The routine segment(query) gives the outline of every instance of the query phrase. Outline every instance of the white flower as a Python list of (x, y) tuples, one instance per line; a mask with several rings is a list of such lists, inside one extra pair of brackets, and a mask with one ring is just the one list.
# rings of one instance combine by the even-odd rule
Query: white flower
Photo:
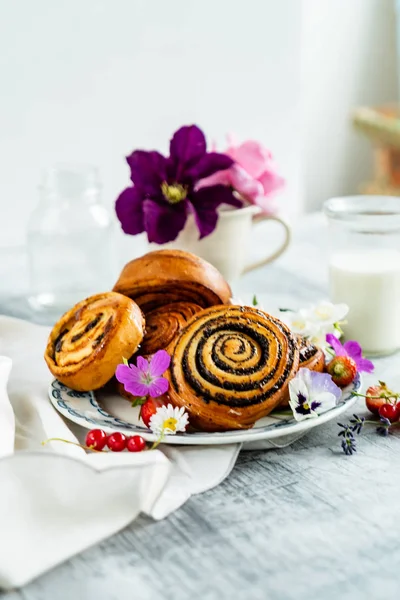
[(318, 327), (307, 318), (307, 316), (303, 310), (297, 312), (289, 311), (280, 313), (280, 319), (285, 322), (293, 333), (300, 335), (304, 337), (309, 337), (317, 333)]
[(169, 404), (166, 406), (164, 405), (158, 408), (155, 414), (151, 418), (149, 424), (150, 429), (157, 435), (174, 435), (180, 431), (185, 431), (187, 424), (188, 426), (189, 420), (188, 415), (183, 407), (179, 408)]
[(290, 406), (293, 412), (294, 417), (297, 421), (301, 421), (305, 419), (318, 417), (318, 415), (329, 410), (335, 406), (341, 397), (341, 390), (332, 380), (331, 376), (326, 373), (315, 372), (305, 368), (300, 369), (295, 378), (291, 380), (289, 384)]
[(345, 303), (336, 304), (326, 301), (322, 301), (317, 305), (312, 306), (304, 311), (305, 318), (307, 318), (310, 322), (322, 327), (332, 325), (341, 322), (346, 316), (350, 308)]

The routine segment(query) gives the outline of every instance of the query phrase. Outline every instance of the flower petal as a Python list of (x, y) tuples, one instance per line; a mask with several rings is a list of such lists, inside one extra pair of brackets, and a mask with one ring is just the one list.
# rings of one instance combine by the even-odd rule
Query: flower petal
[(139, 356), (138, 355), (136, 363), (137, 365), (137, 369), (143, 374), (147, 374), (149, 370), (149, 361), (144, 358), (145, 357)]
[(230, 169), (231, 173), (231, 177), (232, 187), (242, 196), (251, 203), (257, 204), (258, 198), (263, 197), (263, 187), (259, 181), (251, 176), (239, 165), (236, 164)]
[(115, 205), (116, 214), (121, 224), (123, 230), (125, 234), (135, 235), (144, 232), (143, 203), (143, 195), (141, 191), (134, 187), (129, 187), (122, 192), (117, 199)]
[(374, 371), (374, 364), (369, 360), (365, 358), (361, 358), (356, 361), (355, 360), (358, 372), (363, 372), (370, 373)]
[(310, 371), (310, 383), (312, 399), (315, 400), (317, 395), (328, 393), (338, 401), (341, 397), (342, 392), (339, 387), (334, 383), (330, 374)]
[(126, 158), (131, 171), (131, 179), (134, 184), (147, 194), (159, 194), (161, 183), (166, 180), (167, 159), (161, 154), (155, 151), (149, 151), (137, 150)]
[(147, 198), (144, 202), (144, 223), (149, 242), (154, 242), (160, 244), (166, 243), (175, 240), (179, 233), (183, 228), (186, 222), (187, 216), (187, 201), (182, 201), (173, 205), (161, 203)]
[(149, 395), (149, 386), (146, 384), (141, 382), (135, 381), (130, 381), (125, 383), (124, 382), (124, 387), (127, 392), (135, 396), (141, 397)]
[(148, 391), (147, 393), (152, 397), (157, 397), (162, 395), (168, 391), (169, 385), (169, 381), (165, 378), (163, 377), (159, 377), (154, 380), (148, 387)]
[(229, 204), (236, 207), (242, 207), (242, 202), (233, 196), (232, 191), (228, 188), (222, 185), (215, 185), (217, 186), (206, 187), (192, 193), (189, 198), (194, 210), (195, 220), (200, 233), (200, 239), (204, 238), (214, 231), (218, 220), (218, 215), (217, 208), (222, 204)]
[(280, 190), (285, 186), (285, 181), (278, 173), (268, 170), (267, 170), (257, 179), (261, 184), (263, 188), (263, 197), (270, 196)]
[(326, 341), (331, 345), (335, 352), (336, 356), (344, 356), (348, 355), (344, 347), (336, 336), (330, 333), (326, 335)]
[(160, 350), (155, 353), (150, 362), (149, 369), (151, 377), (157, 377), (163, 375), (170, 365), (171, 360), (171, 356), (164, 350)]
[(176, 180), (180, 181), (185, 170), (195, 165), (203, 156), (206, 152), (206, 140), (204, 135), (200, 128), (195, 125), (181, 127), (173, 136), (170, 142), (170, 158), (176, 170)]
[(123, 364), (119, 364), (116, 369), (115, 374), (116, 379), (121, 383), (125, 384), (127, 382), (131, 381), (131, 374), (132, 372), (129, 366)]
[(211, 152), (203, 155), (201, 159), (193, 166), (186, 170), (185, 175), (196, 181), (214, 175), (215, 173), (229, 169), (235, 162), (229, 157), (227, 155), (215, 152)]
[(269, 150), (268, 150), (258, 142), (253, 140), (248, 140), (237, 146), (231, 146), (226, 152), (253, 178), (258, 178), (264, 172), (266, 164), (271, 161), (272, 156)]

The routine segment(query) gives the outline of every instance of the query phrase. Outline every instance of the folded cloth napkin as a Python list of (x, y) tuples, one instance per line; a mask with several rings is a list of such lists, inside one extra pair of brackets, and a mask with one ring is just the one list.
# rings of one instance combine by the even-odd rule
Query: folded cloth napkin
[(49, 438), (58, 437), (74, 442), (84, 439), (85, 431), (64, 421), (48, 401), (48, 387), (51, 377), (42, 358), (49, 329), (7, 317), (0, 317), (0, 529), (1, 533), (0, 556), (0, 587), (8, 589), (23, 585), (57, 564), (125, 527), (142, 511), (156, 519), (162, 519), (180, 506), (192, 495), (214, 487), (228, 475), (236, 460), (241, 445), (209, 447), (177, 447), (165, 445), (158, 450), (136, 454), (107, 452), (88, 454), (77, 446), (54, 442), (42, 447), (41, 442)]

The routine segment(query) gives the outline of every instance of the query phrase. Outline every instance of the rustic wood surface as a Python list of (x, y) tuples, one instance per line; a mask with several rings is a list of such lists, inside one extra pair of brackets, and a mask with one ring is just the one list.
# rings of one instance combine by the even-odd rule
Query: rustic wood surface
[[(398, 599), (400, 595), (400, 433), (381, 438), (372, 426), (359, 437), (357, 455), (346, 457), (340, 450), (337, 424), (332, 422), (313, 430), (290, 447), (278, 450), (242, 452), (231, 475), (217, 488), (192, 498), (179, 510), (159, 523), (142, 516), (127, 529), (49, 572), (21, 590), (2, 594), (3, 600), (93, 600), (118, 600), (125, 598), (180, 600), (193, 599), (220, 600), (333, 600)], [(266, 306), (295, 307), (326, 296), (326, 265), (323, 251), (314, 250), (326, 237), (320, 218), (315, 216), (298, 227), (290, 250), (278, 263), (245, 277), (236, 291), (245, 298), (256, 292)], [(400, 386), (399, 354), (377, 361), (376, 375)], [(343, 420), (355, 412), (367, 415), (361, 401)]]

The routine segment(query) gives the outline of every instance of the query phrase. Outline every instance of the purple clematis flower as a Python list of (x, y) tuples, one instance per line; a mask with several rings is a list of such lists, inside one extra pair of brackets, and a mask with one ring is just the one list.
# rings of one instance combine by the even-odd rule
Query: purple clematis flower
[(137, 359), (137, 365), (129, 364), (119, 364), (115, 374), (118, 381), (123, 384), (126, 391), (135, 396), (140, 397), (150, 396), (157, 397), (167, 392), (169, 385), (168, 380), (161, 375), (168, 369), (171, 359), (170, 355), (164, 350), (160, 350), (154, 354), (150, 362), (139, 355)]
[(135, 150), (127, 159), (131, 172), (131, 179), (134, 185), (124, 190), (116, 201), (116, 213), (125, 233), (134, 235), (147, 231), (148, 241), (162, 244), (174, 240), (183, 228), (190, 212), (194, 214), (195, 221), (200, 233), (200, 239), (210, 234), (215, 229), (218, 218), (217, 208), (222, 204), (228, 204), (237, 207), (242, 207), (242, 202), (234, 196), (231, 189), (221, 184), (196, 189), (198, 181), (218, 172), (230, 168), (234, 162), (231, 158), (224, 154), (206, 151), (206, 141), (203, 132), (195, 125), (181, 127), (173, 136), (170, 143), (170, 155), (168, 159), (156, 151)]
[(348, 356), (355, 362), (358, 372), (365, 372), (369, 373), (374, 370), (374, 366), (372, 362), (362, 356), (362, 349), (359, 343), (353, 340), (349, 340), (343, 345), (337, 337), (333, 334), (326, 334), (326, 341), (331, 345), (335, 352), (336, 356)]

